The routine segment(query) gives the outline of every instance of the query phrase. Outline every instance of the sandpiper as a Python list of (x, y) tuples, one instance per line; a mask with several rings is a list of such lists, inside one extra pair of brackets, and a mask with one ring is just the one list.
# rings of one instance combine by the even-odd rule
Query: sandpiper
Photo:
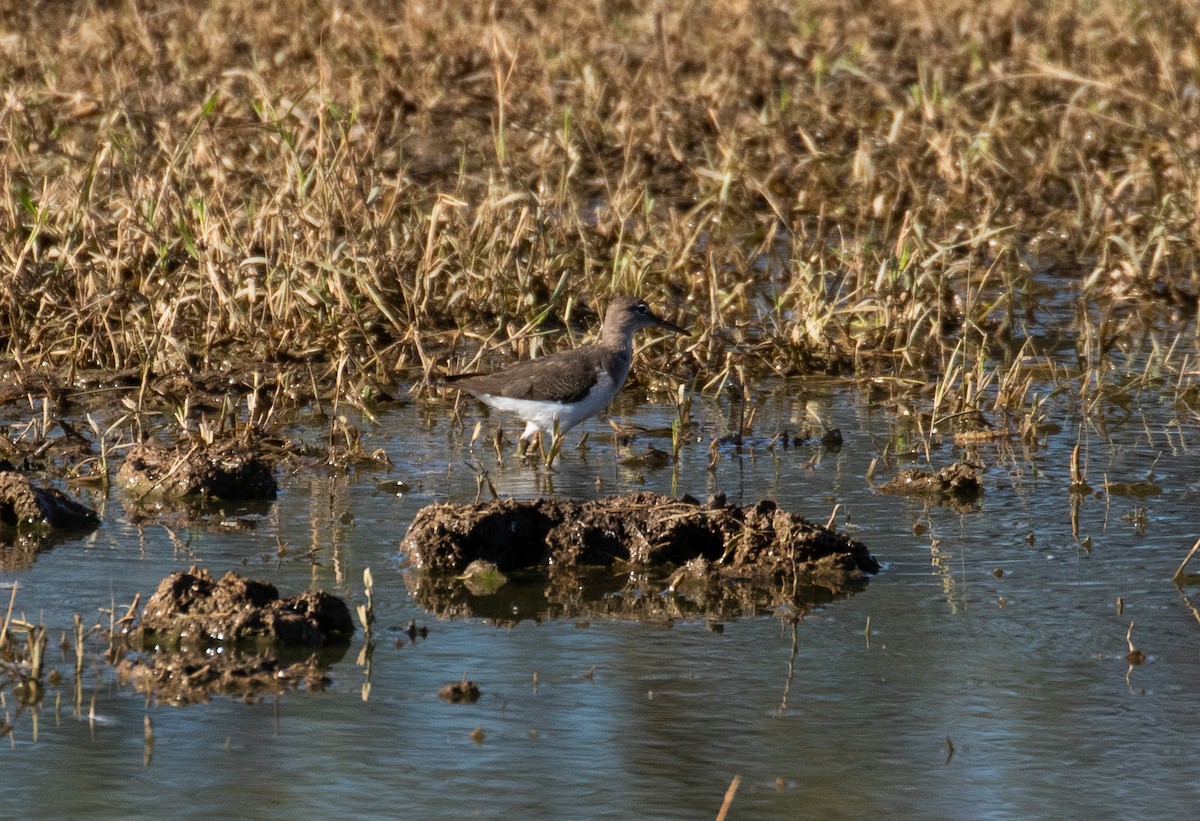
[(526, 440), (537, 432), (561, 436), (584, 420), (596, 414), (609, 405), (626, 381), (632, 362), (634, 333), (643, 327), (659, 327), (687, 335), (686, 330), (656, 316), (645, 301), (629, 296), (618, 296), (613, 298), (605, 313), (599, 340), (592, 344), (517, 364), (493, 373), (452, 375), (445, 378), (453, 387), (470, 393), (491, 407), (515, 414), (527, 423), (519, 439)]

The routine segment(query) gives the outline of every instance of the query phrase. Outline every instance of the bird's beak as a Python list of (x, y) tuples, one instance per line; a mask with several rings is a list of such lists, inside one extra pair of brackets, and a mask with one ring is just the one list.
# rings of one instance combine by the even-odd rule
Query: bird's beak
[(674, 324), (661, 318), (656, 315), (652, 315), (656, 325), (666, 329), (685, 336), (689, 336), (690, 332), (688, 330)]

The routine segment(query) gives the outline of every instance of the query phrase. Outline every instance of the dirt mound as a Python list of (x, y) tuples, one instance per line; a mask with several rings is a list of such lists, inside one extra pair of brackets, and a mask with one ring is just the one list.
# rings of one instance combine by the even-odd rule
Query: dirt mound
[(129, 451), (117, 475), (117, 482), (138, 500), (150, 499), (215, 498), (229, 501), (274, 499), (279, 491), (272, 469), (254, 446), (238, 441), (228, 441), (207, 445), (200, 443), (180, 443), (171, 447), (148, 443), (135, 445)]
[(967, 503), (976, 501), (983, 495), (983, 486), (975, 469), (965, 463), (957, 462), (936, 472), (920, 469), (908, 469), (900, 471), (891, 481), (879, 487), (880, 491), (890, 494), (916, 496)]
[(65, 530), (91, 530), (99, 525), (100, 520), (96, 512), (72, 499), (56, 489), (35, 486), (24, 476), (12, 470), (0, 470), (0, 526), (14, 528), (32, 527)]
[(768, 499), (746, 507), (727, 507), (721, 498), (704, 505), (690, 497), (674, 499), (653, 493), (643, 492), (581, 502), (566, 500), (505, 500), (459, 505), (438, 502), (417, 512), (401, 546), (419, 569), (460, 573), (477, 558), (494, 563), (502, 572), (537, 566), (612, 565), (616, 560), (642, 566), (681, 564), (700, 558), (748, 573), (791, 575), (818, 564), (832, 564), (850, 576), (879, 571), (878, 563), (861, 543), (784, 510)]
[(0, 462), (0, 569), (7, 570), (25, 569), (32, 566), (39, 553), (59, 543), (90, 532), (99, 526), (100, 519), (97, 513), (54, 488), (38, 487), (22, 474), (5, 467), (5, 463)]
[(192, 567), (189, 571), (173, 573), (162, 581), (143, 610), (140, 629), (161, 645), (206, 647), (212, 644), (249, 644), (318, 648), (326, 644), (349, 641), (355, 629), (349, 609), (341, 599), (322, 591), (307, 591), (290, 598), (281, 598), (276, 588), (267, 582), (244, 578), (230, 571), (216, 582), (207, 569)]
[[(432, 504), (417, 513), (401, 546), (418, 571), (405, 577), (418, 604), (441, 615), (489, 617), (503, 622), (521, 618), (593, 616), (657, 620), (691, 616), (722, 617), (787, 603), (802, 608), (862, 588), (865, 574), (877, 573), (880, 565), (861, 543), (781, 509), (771, 500), (744, 507), (726, 506), (722, 497), (703, 504), (689, 496), (679, 499), (644, 492), (583, 502), (564, 500), (504, 500), (473, 504)], [(491, 562), (500, 574), (516, 574), (499, 591), (472, 589), (465, 570), (475, 561)]]
[(302, 684), (314, 689), (325, 685), (324, 668), (344, 654), (355, 629), (349, 609), (341, 599), (321, 591), (308, 591), (282, 599), (273, 584), (246, 578), (230, 572), (215, 582), (208, 570), (192, 567), (189, 571), (173, 573), (162, 581), (144, 608), (139, 624), (127, 635), (127, 647), (134, 652), (121, 658), (116, 666), (122, 680), (159, 699), (179, 704), (205, 700), (213, 693), (251, 698), (282, 692)]

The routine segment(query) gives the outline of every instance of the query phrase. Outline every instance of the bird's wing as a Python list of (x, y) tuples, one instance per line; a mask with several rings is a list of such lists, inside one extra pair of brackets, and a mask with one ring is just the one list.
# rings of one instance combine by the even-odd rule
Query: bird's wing
[(463, 374), (445, 377), (455, 387), (476, 394), (485, 394), (510, 398), (543, 401), (575, 402), (585, 398), (596, 382), (600, 361), (597, 353), (590, 345), (570, 351), (523, 362), (494, 373), (480, 374)]

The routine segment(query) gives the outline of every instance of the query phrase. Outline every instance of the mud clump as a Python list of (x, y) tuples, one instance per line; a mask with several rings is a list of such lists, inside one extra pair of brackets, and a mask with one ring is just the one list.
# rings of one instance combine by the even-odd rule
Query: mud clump
[(1005, 428), (983, 428), (985, 429), (960, 431), (954, 434), (954, 444), (961, 446), (982, 444), (1000, 442), (1014, 438), (1015, 434), (1011, 429)]
[(900, 471), (891, 481), (879, 487), (880, 491), (891, 494), (923, 497), (969, 503), (977, 501), (983, 495), (983, 486), (975, 469), (964, 463), (958, 462), (934, 472), (914, 468)]
[(144, 609), (140, 626), (144, 634), (152, 635), (157, 642), (181, 646), (207, 646), (212, 643), (245, 643), (318, 648), (328, 643), (348, 642), (355, 629), (349, 609), (341, 599), (322, 591), (307, 591), (290, 598), (281, 598), (276, 588), (267, 582), (244, 578), (230, 571), (216, 582), (207, 569), (192, 567), (189, 571), (173, 573), (162, 581)]
[(11, 528), (24, 528), (28, 527), (58, 530), (92, 530), (100, 524), (100, 518), (96, 512), (53, 488), (37, 487), (19, 473), (9, 470), (0, 470), (0, 527)]
[(227, 441), (208, 445), (201, 443), (181, 443), (170, 447), (148, 443), (138, 444), (131, 448), (117, 475), (118, 483), (137, 499), (165, 499), (209, 498), (229, 501), (270, 500), (276, 498), (278, 487), (271, 467), (254, 446), (238, 441)]
[(9, 570), (25, 569), (32, 566), (39, 553), (59, 543), (91, 532), (100, 525), (100, 517), (96, 512), (56, 489), (36, 486), (26, 476), (0, 465), (0, 569)]
[(546, 564), (561, 568), (582, 565), (610, 565), (617, 561), (642, 566), (685, 563), (699, 557), (742, 572), (791, 575), (793, 571), (831, 564), (849, 576), (878, 572), (879, 564), (861, 543), (784, 510), (768, 499), (742, 508), (715, 504), (705, 505), (690, 497), (674, 499), (653, 493), (642, 492), (582, 502), (566, 500), (505, 500), (459, 505), (437, 502), (418, 511), (402, 543), (402, 549), (421, 570), (460, 573), (477, 558), (495, 564), (501, 573)]
[[(406, 579), (418, 604), (442, 615), (490, 615), (502, 621), (523, 617), (598, 615), (642, 619), (696, 615), (730, 615), (809, 596), (824, 600), (862, 588), (865, 574), (877, 573), (880, 565), (863, 544), (763, 501), (744, 507), (726, 506), (721, 498), (706, 505), (688, 496), (676, 500), (649, 491), (582, 502), (563, 500), (504, 500), (462, 505), (438, 503), (418, 511), (400, 547), (419, 571)], [(500, 573), (516, 574), (497, 596), (480, 595), (462, 584), (463, 571), (475, 561), (491, 562)], [(621, 565), (623, 573), (595, 569)]]
[(122, 680), (155, 697), (180, 704), (206, 699), (211, 692), (250, 698), (277, 693), (302, 684), (314, 689), (325, 685), (324, 667), (344, 654), (355, 629), (349, 608), (341, 599), (318, 590), (282, 599), (273, 584), (244, 578), (230, 572), (215, 582), (208, 570), (192, 567), (189, 571), (173, 573), (162, 581), (144, 608), (139, 624), (127, 635), (127, 644), (135, 653), (120, 659), (117, 668)]
[(474, 703), (479, 700), (481, 693), (480, 689), (475, 683), (464, 678), (460, 681), (444, 685), (438, 690), (438, 697), (449, 703), (462, 704)]

